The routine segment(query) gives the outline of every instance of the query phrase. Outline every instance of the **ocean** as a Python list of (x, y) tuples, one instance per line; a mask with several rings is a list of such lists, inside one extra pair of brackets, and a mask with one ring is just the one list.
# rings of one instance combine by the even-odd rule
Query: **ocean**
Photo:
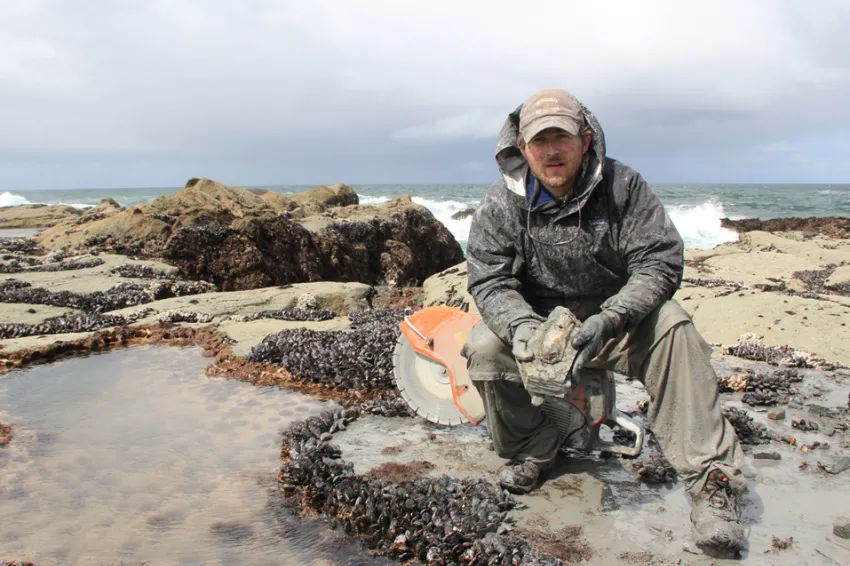
[[(735, 232), (721, 227), (720, 219), (803, 217), (843, 216), (850, 217), (850, 184), (829, 185), (753, 184), (660, 184), (651, 186), (669, 213), (689, 248), (709, 249), (721, 243), (738, 240)], [(387, 185), (353, 185), (363, 205), (382, 203), (400, 194), (409, 194), (417, 204), (426, 206), (452, 233), (465, 249), (471, 219), (455, 220), (451, 218), (456, 212), (476, 207), (486, 190), (487, 184)], [(137, 204), (178, 191), (180, 187), (158, 188), (45, 190), (0, 191), (0, 207), (32, 203), (66, 204), (81, 208), (93, 206), (108, 196), (124, 206)], [(312, 188), (308, 186), (279, 185), (275, 186), (246, 186), (246, 188), (262, 188), (288, 194)]]

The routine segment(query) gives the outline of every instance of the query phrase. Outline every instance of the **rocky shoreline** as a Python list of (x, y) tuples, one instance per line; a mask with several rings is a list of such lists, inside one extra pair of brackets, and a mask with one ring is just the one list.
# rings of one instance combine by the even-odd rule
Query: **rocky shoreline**
[[(421, 453), (404, 455), (411, 419), (393, 388), (392, 351), (402, 317), (425, 305), (448, 304), (476, 310), (465, 291), (465, 264), (458, 243), (431, 214), (404, 197), (373, 207), (360, 206), (350, 186), (322, 187), (290, 197), (227, 187), (205, 179), (193, 179), (179, 193), (127, 209), (106, 201), (91, 211), (71, 213), (31, 237), (0, 238), (0, 372), (141, 344), (197, 345), (211, 361), (206, 374), (266, 386), (279, 386), (338, 403), (343, 409), (297, 421), (283, 434), (278, 482), (286, 505), (303, 514), (319, 514), (362, 542), (368, 550), (403, 562), (429, 564), (559, 564), (608, 559), (625, 564), (672, 564), (688, 555), (654, 546), (641, 555), (624, 547), (615, 554), (569, 510), (586, 504), (596, 480), (588, 475), (583, 489), (572, 484), (567, 473), (540, 493), (564, 504), (540, 515), (549, 503), (510, 496), (494, 488), (489, 466), (496, 466), (481, 430), (448, 431), (422, 425)], [(823, 233), (810, 233), (817, 222), (738, 224), (741, 240), (709, 250), (687, 250), (685, 281), (676, 296), (707, 340), (716, 346), (714, 358), (729, 417), (754, 460), (777, 455), (788, 474), (823, 474), (816, 485), (846, 486), (850, 408), (850, 242), (841, 219), (823, 219)], [(621, 460), (627, 485), (676, 485), (675, 475), (651, 443), (637, 460)], [(640, 389), (623, 381), (617, 394), (641, 416)], [(368, 435), (370, 429), (383, 431), (362, 451), (352, 430)], [(0, 424), (0, 446), (12, 441), (13, 423)], [(595, 507), (592, 520), (601, 524), (611, 518)], [(818, 550), (842, 557), (839, 541), (836, 548)], [(767, 419), (781, 410), (786, 419)], [(6, 209), (0, 225), (10, 226)], [(793, 559), (793, 548), (780, 555)]]

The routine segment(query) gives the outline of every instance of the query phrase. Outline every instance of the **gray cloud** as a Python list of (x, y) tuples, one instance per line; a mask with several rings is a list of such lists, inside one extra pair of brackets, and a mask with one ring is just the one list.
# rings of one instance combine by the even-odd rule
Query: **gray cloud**
[(841, 0), (803, 4), (791, 1), (714, 2), (699, 6), (674, 1), (606, 3), (604, 10), (593, 2), (531, 2), (520, 10), (514, 1), (414, 3), (386, 1), (263, 2), (179, 1), (67, 3), (56, 0), (33, 0), (0, 6), (0, 190), (27, 188), (178, 185), (192, 175), (204, 175), (235, 184), (289, 184), (333, 182), (490, 182), (496, 174), (491, 152), (503, 117), (533, 91), (553, 85), (570, 89), (594, 110), (605, 128), (611, 154), (641, 170), (653, 182), (848, 182), (850, 146), (850, 38), (844, 31), (850, 22), (850, 8)]

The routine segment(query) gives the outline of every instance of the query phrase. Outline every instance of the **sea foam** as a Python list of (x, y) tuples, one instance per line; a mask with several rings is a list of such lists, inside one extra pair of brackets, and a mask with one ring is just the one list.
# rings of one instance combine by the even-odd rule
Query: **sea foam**
[(22, 196), (8, 192), (2, 192), (0, 195), (0, 207), (6, 207), (22, 205), (27, 204), (33, 204), (28, 200)]
[(721, 219), (726, 217), (722, 203), (714, 200), (710, 200), (697, 205), (674, 205), (667, 208), (669, 214), (684, 241), (686, 248), (709, 249), (726, 242), (733, 242), (738, 240), (738, 234), (733, 230), (721, 226)]

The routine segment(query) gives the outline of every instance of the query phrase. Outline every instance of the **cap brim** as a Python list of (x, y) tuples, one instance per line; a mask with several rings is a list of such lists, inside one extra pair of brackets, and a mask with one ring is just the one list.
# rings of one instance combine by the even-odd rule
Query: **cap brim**
[(574, 136), (579, 134), (579, 127), (574, 119), (564, 116), (545, 116), (532, 121), (528, 124), (522, 133), (524, 141), (528, 142), (545, 129), (552, 128), (558, 128), (564, 130)]

